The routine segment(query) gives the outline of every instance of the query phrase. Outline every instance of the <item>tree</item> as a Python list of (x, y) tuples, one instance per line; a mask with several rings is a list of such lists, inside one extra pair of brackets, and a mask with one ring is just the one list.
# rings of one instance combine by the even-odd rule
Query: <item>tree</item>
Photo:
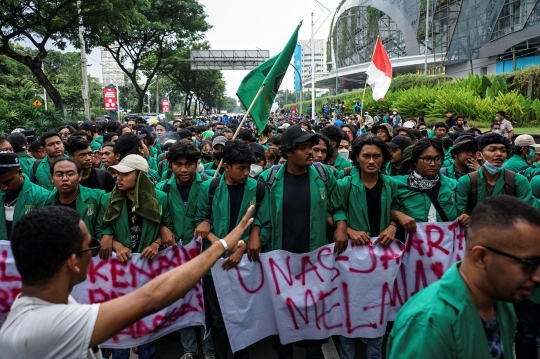
[[(203, 35), (210, 27), (206, 20), (203, 6), (195, 0), (157, 0), (138, 4), (136, 15), (131, 18), (127, 24), (117, 21), (112, 21), (106, 24), (101, 24), (102, 28), (99, 32), (94, 28), (88, 29), (92, 42), (106, 48), (132, 83), (138, 95), (137, 112), (142, 112), (144, 97), (152, 81), (162, 66), (163, 61), (177, 49), (189, 46), (191, 43), (202, 39)], [(142, 86), (138, 84), (137, 77), (139, 70), (145, 75), (146, 79)]]
[[(0, 4), (0, 55), (4, 55), (28, 67), (40, 85), (44, 87), (57, 110), (63, 111), (63, 97), (42, 69), (42, 63), (50, 51), (45, 47), (56, 46), (63, 50), (67, 44), (67, 38), (72, 37), (78, 31), (80, 16), (89, 23), (98, 24), (109, 19), (113, 10), (117, 18), (123, 11), (129, 11), (133, 6), (133, 0), (44, 0), (37, 1), (24, 0), (3, 0)], [(15, 42), (30, 42), (37, 51), (31, 53), (22, 51)]]
[(234, 98), (228, 97), (226, 95), (218, 106), (219, 110), (224, 110), (228, 112), (237, 112), (238, 108), (238, 103), (236, 99)]

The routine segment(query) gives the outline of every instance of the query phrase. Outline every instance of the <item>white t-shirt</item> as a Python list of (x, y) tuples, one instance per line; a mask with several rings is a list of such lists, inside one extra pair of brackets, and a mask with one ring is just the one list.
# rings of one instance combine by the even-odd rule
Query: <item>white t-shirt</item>
[(53, 304), (35, 297), (19, 296), (14, 302), (5, 322), (0, 330), (0, 359), (80, 359), (101, 359), (102, 355), (99, 346), (95, 348), (96, 352), (89, 348), (92, 333), (96, 322), (100, 304), (79, 304), (70, 296), (67, 304)]

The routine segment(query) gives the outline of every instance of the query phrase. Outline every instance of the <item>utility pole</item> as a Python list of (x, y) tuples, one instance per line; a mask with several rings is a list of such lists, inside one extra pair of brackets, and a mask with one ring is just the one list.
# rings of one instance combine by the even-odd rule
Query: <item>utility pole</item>
[(315, 117), (315, 66), (314, 35), (314, 14), (312, 11), (311, 16), (312, 19), (311, 24), (311, 72), (312, 76), (311, 87), (312, 92), (311, 96), (312, 100), (311, 107), (312, 111), (310, 117), (312, 121)]
[[(83, 20), (82, 16), (79, 16), (79, 38), (81, 45), (81, 56), (82, 78), (82, 97), (84, 105), (84, 109), (85, 117), (88, 121), (91, 121), (90, 110), (89, 98), (88, 93), (88, 86), (87, 63), (85, 47)], [(81, 7), (81, 1), (77, 1), (77, 7), (80, 12), (82, 12)]]
[(424, 75), (427, 75), (427, 69), (428, 49), (428, 39), (429, 19), (429, 14), (430, 0), (427, 0), (426, 7), (426, 17), (425, 36), (425, 56), (424, 71)]
[(159, 113), (159, 85), (158, 76), (156, 73), (156, 115), (160, 114)]

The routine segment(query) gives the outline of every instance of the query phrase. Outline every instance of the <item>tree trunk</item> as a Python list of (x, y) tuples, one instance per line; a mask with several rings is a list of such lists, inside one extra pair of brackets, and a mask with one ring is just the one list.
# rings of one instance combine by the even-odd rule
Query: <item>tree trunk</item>
[(137, 90), (138, 98), (136, 109), (136, 113), (143, 113), (142, 108), (143, 110), (144, 103), (144, 99), (145, 93), (142, 89), (138, 89), (140, 90)]

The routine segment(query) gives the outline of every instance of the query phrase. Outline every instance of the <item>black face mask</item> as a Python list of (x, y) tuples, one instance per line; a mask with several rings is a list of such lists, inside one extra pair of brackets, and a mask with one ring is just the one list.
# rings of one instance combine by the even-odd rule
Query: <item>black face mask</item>
[(214, 159), (218, 161), (221, 161), (223, 157), (223, 152), (221, 151), (219, 152), (214, 152)]
[(212, 160), (212, 154), (214, 153), (210, 152), (203, 152), (202, 157), (203, 159), (208, 161), (211, 160)]
[(422, 130), (421, 133), (423, 137), (427, 137), (428, 133), (428, 131), (426, 130)]

